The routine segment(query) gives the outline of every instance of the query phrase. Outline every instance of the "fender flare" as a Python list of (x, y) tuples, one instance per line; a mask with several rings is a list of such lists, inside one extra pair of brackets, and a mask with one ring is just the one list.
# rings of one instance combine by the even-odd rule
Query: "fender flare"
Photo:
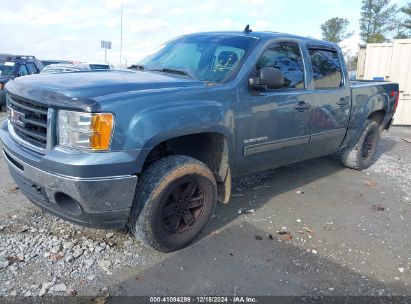
[(160, 109), (156, 108), (139, 114), (133, 121), (128, 130), (128, 134), (145, 134), (140, 140), (141, 148), (137, 162), (137, 172), (141, 172), (147, 157), (153, 148), (165, 141), (184, 136), (191, 135), (209, 133), (214, 133), (224, 136), (227, 145), (228, 163), (230, 163), (231, 158), (234, 154), (234, 112), (223, 103), (211, 101), (199, 101), (195, 102), (187, 102), (169, 105), (171, 107)]

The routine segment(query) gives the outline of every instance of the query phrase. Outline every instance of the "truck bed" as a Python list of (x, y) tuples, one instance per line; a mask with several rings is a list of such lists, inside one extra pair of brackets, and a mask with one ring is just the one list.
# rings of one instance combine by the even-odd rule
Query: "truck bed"
[(372, 109), (381, 109), (379, 114), (381, 118), (381, 123), (384, 129), (388, 129), (392, 122), (392, 117), (394, 113), (394, 106), (396, 97), (393, 93), (398, 94), (399, 89), (397, 83), (366, 80), (359, 81), (350, 81), (352, 102), (351, 111), (351, 115), (346, 137), (346, 143), (356, 139), (355, 138), (361, 133), (361, 129), (364, 124), (368, 114), (369, 113), (376, 112)]
[(378, 81), (372, 80), (356, 80), (354, 81), (350, 81), (350, 84), (351, 88), (364, 87), (377, 85), (381, 85), (390, 84), (391, 82)]

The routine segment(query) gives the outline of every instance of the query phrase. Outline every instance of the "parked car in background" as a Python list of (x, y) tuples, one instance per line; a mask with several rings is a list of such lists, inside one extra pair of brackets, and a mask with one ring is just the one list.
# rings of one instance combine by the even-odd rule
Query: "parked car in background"
[(6, 101), (4, 88), (6, 83), (12, 78), (28, 75), (40, 73), (43, 68), (43, 64), (33, 56), (29, 55), (18, 55), (4, 54), (0, 54), (0, 106), (1, 110), (5, 111), (6, 107)]
[(131, 66), (127, 67), (127, 69), (132, 70), (139, 71), (143, 71), (144, 69), (144, 67), (138, 64), (132, 64)]
[(109, 64), (99, 64), (89, 63), (91, 64), (87, 64), (89, 65), (91, 70), (108, 70), (113, 69), (113, 66)]
[(60, 60), (41, 60), (42, 63), (44, 67), (45, 67), (52, 64), (73, 64), (73, 62), (72, 61)]
[(43, 69), (41, 73), (42, 74), (62, 73), (67, 72), (85, 71), (90, 70), (90, 69), (89, 65), (85, 64), (50, 64)]

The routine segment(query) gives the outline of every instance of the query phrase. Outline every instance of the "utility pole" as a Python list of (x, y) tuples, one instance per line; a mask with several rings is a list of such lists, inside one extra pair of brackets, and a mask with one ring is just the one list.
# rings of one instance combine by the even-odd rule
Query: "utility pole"
[(122, 2), (121, 11), (121, 21), (120, 38), (120, 66), (121, 68), (122, 60), (122, 54), (123, 38), (123, 10), (124, 2)]

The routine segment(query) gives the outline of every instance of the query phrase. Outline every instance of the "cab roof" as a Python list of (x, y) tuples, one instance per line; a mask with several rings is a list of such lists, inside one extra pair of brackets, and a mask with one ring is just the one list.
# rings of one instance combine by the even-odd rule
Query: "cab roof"
[(204, 32), (189, 34), (183, 36), (208, 36), (206, 35), (213, 36), (228, 36), (249, 37), (259, 39), (274, 39), (278, 38), (287, 39), (287, 38), (296, 39), (311, 44), (316, 44), (327, 46), (334, 48), (338, 46), (337, 44), (331, 42), (310, 37), (307, 37), (289, 34), (277, 32), (269, 31), (243, 32), (245, 31), (219, 31), (217, 32)]

